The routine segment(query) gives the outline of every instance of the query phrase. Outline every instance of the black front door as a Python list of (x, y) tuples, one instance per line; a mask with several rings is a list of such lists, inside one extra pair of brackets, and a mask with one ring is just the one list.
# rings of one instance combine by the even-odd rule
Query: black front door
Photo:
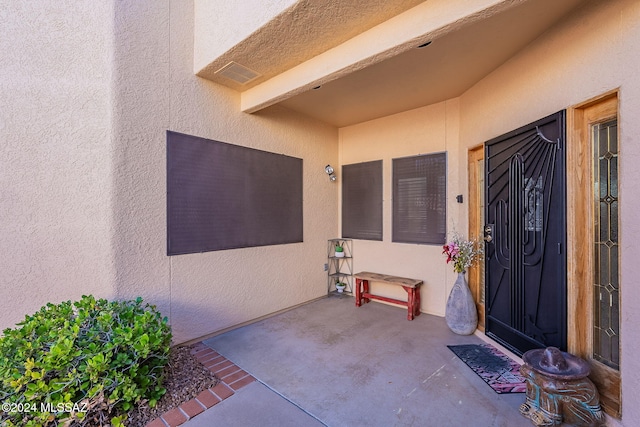
[(565, 112), (562, 111), (485, 143), (486, 221), (485, 232), (486, 334), (520, 355), (531, 348), (554, 346), (566, 351), (566, 248), (565, 141)]

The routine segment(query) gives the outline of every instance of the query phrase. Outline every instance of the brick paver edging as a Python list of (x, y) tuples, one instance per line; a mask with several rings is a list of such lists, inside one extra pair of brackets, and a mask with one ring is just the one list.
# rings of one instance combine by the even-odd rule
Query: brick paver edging
[(175, 427), (180, 425), (234, 394), (239, 389), (255, 381), (253, 377), (203, 343), (199, 342), (191, 346), (191, 354), (210, 371), (214, 373), (220, 380), (216, 386), (203, 391), (196, 397), (167, 412), (160, 417), (148, 423), (145, 427)]

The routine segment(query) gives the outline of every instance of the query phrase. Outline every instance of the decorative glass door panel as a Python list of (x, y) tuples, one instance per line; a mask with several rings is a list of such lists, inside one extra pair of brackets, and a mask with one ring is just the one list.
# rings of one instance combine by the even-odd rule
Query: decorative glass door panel
[(593, 358), (598, 361), (616, 370), (620, 369), (619, 338), (620, 334), (619, 309), (619, 277), (618, 204), (618, 163), (617, 118), (591, 126), (594, 151), (594, 234), (594, 305)]

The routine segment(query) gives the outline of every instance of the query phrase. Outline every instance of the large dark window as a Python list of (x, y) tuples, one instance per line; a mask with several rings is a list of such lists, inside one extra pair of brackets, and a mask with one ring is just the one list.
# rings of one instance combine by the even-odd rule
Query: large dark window
[(369, 240), (382, 240), (382, 160), (348, 165), (343, 165), (342, 170), (342, 237)]
[(405, 158), (393, 159), (393, 232), (392, 241), (397, 242), (431, 244), (443, 244), (446, 239), (446, 152)]
[(246, 247), (301, 242), (303, 238), (302, 159), (296, 158), (168, 131), (167, 136), (167, 253), (172, 255)]

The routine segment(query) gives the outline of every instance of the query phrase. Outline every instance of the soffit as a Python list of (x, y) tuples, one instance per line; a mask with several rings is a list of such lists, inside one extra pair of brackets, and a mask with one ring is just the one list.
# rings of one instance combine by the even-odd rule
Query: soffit
[[(242, 111), (256, 112), (271, 105), (278, 104), (340, 127), (362, 122), (457, 97), (536, 39), (584, 0), (429, 0), (425, 2), (402, 0), (307, 0), (297, 2), (249, 37), (213, 61), (197, 74), (242, 92)], [(238, 85), (213, 73), (233, 60), (258, 72), (263, 76), (245, 85)], [(395, 39), (396, 29), (404, 23), (412, 28)], [(362, 40), (381, 44), (380, 51), (362, 44)], [(416, 49), (417, 44), (427, 40), (433, 41), (428, 47)], [(362, 60), (352, 59), (369, 49)], [(336, 66), (336, 58), (346, 58)], [(460, 11), (469, 10), (468, 16)]]
[[(257, 29), (248, 37), (217, 58), (212, 58), (211, 62), (200, 70), (196, 70), (196, 75), (240, 91), (244, 91), (309, 59), (314, 57), (399, 14), (424, 1), (423, 0), (300, 0), (282, 12), (262, 27)], [(215, 73), (232, 61), (257, 72), (260, 76), (246, 84), (242, 85)]]
[(444, 101), (461, 95), (479, 81), (537, 39), (541, 35), (583, 0), (534, 0), (516, 6), (482, 20), (471, 23), (432, 41), (430, 45), (423, 48), (414, 48), (387, 59), (324, 84), (317, 90), (308, 90), (279, 102), (284, 106), (341, 127)]

